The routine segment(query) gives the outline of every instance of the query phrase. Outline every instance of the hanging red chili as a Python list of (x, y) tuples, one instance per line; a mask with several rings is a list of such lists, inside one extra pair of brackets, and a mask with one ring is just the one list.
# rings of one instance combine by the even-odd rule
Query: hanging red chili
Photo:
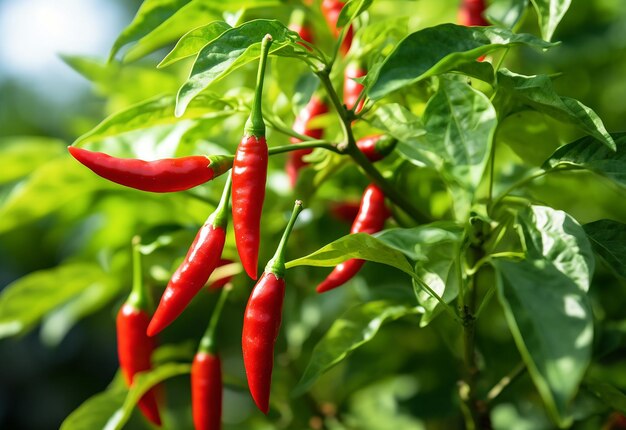
[(364, 66), (358, 61), (354, 61), (349, 63), (344, 70), (344, 84), (343, 97), (344, 103), (348, 109), (353, 109), (357, 113), (361, 110), (364, 104), (364, 98), (360, 99), (358, 106), (355, 106), (358, 99), (364, 88), (364, 86), (353, 79), (365, 76), (367, 72)]
[(242, 339), (242, 345), (244, 365), (251, 394), (257, 406), (263, 413), (267, 414), (269, 410), (269, 402), (273, 362), (274, 346), (278, 335), (282, 317), (282, 309), (285, 290), (285, 250), (288, 239), (296, 219), (302, 208), (300, 201), (296, 201), (291, 217), (274, 256), (268, 263), (263, 274), (251, 293), (244, 315)]
[[(309, 123), (315, 118), (328, 112), (328, 107), (321, 97), (316, 96), (318, 95), (313, 95), (307, 104), (296, 117), (293, 127), (293, 130), (300, 134), (316, 139), (322, 139), (324, 130), (321, 128), (310, 128)], [(300, 149), (289, 153), (286, 165), (286, 169), (292, 188), (296, 184), (299, 170), (309, 164), (303, 160), (303, 157), (311, 153), (313, 149)], [(291, 143), (298, 143), (302, 141), (296, 138), (290, 138)]]
[[(310, 26), (306, 15), (304, 11), (300, 9), (295, 9), (292, 13), (288, 27), (289, 29), (298, 33), (301, 39), (311, 44), (314, 44), (313, 32)], [(306, 47), (308, 45), (301, 44)]]
[(380, 135), (372, 135), (359, 139), (356, 143), (357, 146), (371, 162), (379, 161), (387, 156), (392, 151), (398, 141), (390, 136)]
[[(141, 259), (139, 251), (139, 241), (136, 237), (133, 241), (133, 286), (132, 291), (128, 298), (117, 314), (116, 322), (118, 355), (119, 363), (127, 385), (131, 387), (135, 374), (152, 369), (151, 356), (156, 345), (154, 339), (147, 336), (146, 331), (150, 318), (148, 312), (150, 301), (148, 295), (143, 286), (141, 270)], [(161, 422), (157, 399), (157, 388), (153, 387), (142, 396), (138, 403), (138, 407), (146, 418), (155, 425), (160, 426)]]
[(67, 148), (74, 158), (98, 175), (115, 183), (140, 190), (160, 193), (186, 190), (204, 183), (222, 174), (231, 168), (233, 161), (233, 156), (193, 156), (146, 161), (137, 159), (128, 159), (113, 157), (101, 152), (95, 152), (71, 146)]
[[(365, 233), (372, 234), (382, 229), (386, 220), (390, 214), (384, 203), (385, 198), (383, 192), (374, 184), (370, 184), (365, 191), (362, 198), (359, 212), (352, 225), (350, 233)], [(352, 278), (360, 269), (364, 263), (364, 260), (358, 259), (350, 259), (336, 266), (334, 270), (330, 273), (324, 281), (317, 286), (316, 291), (320, 293), (328, 291), (342, 285)]]
[(228, 218), (227, 210), (230, 193), (231, 175), (229, 175), (219, 204), (213, 213), (208, 218), (197, 234), (184, 260), (170, 280), (162, 296), (158, 306), (147, 329), (147, 335), (153, 336), (161, 331), (176, 319), (205, 284), (219, 263), (225, 242), (226, 230)]
[(265, 138), (265, 126), (262, 115), (261, 103), (263, 82), (268, 53), (272, 40), (270, 34), (263, 37), (256, 89), (251, 113), (245, 127), (245, 134), (237, 149), (233, 166), (232, 211), (236, 245), (242, 264), (248, 275), (253, 279), (257, 279), (258, 254), (260, 241), (260, 222), (264, 199), (268, 160), (268, 150)]
[(459, 24), (467, 26), (488, 26), (489, 24), (483, 15), (486, 8), (485, 0), (463, 0), (459, 9), (458, 16), (458, 20)]
[(231, 289), (231, 285), (226, 285), (213, 312), (207, 329), (202, 339), (192, 364), (191, 375), (192, 411), (194, 426), (196, 430), (219, 430), (221, 426), (223, 388), (222, 383), (221, 361), (217, 351), (216, 340), (216, 328), (227, 296)]
[[(338, 37), (340, 33), (340, 28), (337, 27), (337, 21), (341, 11), (345, 4), (345, 2), (336, 0), (323, 0), (321, 6), (322, 13), (331, 31), (335, 37)], [(351, 46), (353, 37), (353, 29), (351, 25), (346, 32), (344, 39), (340, 48), (340, 52), (344, 55), (348, 52)]]

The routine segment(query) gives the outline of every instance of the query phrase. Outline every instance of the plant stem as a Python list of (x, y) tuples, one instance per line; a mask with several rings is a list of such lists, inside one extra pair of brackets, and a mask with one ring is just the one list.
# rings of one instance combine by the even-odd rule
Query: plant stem
[(304, 142), (287, 145), (272, 147), (268, 150), (269, 154), (272, 155), (304, 149), (321, 148), (332, 151), (336, 153), (341, 153), (336, 146), (324, 140), (312, 140)]
[(523, 374), (526, 369), (524, 362), (521, 362), (514, 368), (489, 390), (485, 400), (489, 403), (496, 399), (502, 392)]
[(328, 70), (318, 71), (317, 74), (325, 88), (327, 93), (339, 116), (346, 141), (338, 146), (339, 151), (346, 153), (362, 168), (370, 179), (380, 187), (388, 198), (416, 221), (421, 224), (430, 222), (429, 217), (412, 204), (402, 193), (398, 192), (394, 186), (386, 180), (367, 158), (358, 148), (351, 128), (351, 120), (350, 113), (342, 103), (332, 85), (330, 79)]

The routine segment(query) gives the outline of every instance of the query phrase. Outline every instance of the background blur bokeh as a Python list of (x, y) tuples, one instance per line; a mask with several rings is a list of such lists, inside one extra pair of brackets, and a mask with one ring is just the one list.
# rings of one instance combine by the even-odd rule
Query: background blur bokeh
[[(61, 60), (59, 54), (88, 55), (104, 60), (115, 38), (130, 20), (141, 2), (137, 0), (0, 0), (0, 146), (8, 136), (39, 136), (59, 139), (66, 145), (99, 122), (108, 112), (104, 102), (96, 95), (90, 83)], [(111, 380), (117, 368), (110, 308), (104, 308), (75, 325), (58, 345), (46, 345), (38, 328), (21, 338), (0, 340), (0, 429), (56, 429), (63, 419), (89, 396), (103, 389)], [(509, 58), (511, 68), (521, 73), (565, 73), (555, 83), (559, 94), (576, 98), (596, 111), (610, 132), (626, 130), (626, 8), (623, 0), (575, 0), (554, 38), (563, 44), (546, 54), (527, 52)], [(45, 221), (0, 234), (0, 289), (31, 271), (55, 266), (70, 250), (62, 248), (71, 244), (56, 239), (69, 231), (56, 232), (56, 238), (44, 233), (52, 227)], [(526, 19), (526, 30), (536, 33), (535, 20)], [(5, 199), (11, 189), (3, 186), (0, 190), (0, 202)], [(145, 59), (146, 64), (154, 66), (162, 54)], [(454, 7), (449, 7), (450, 13), (439, 18), (453, 22)], [(423, 9), (430, 0), (419, 0), (416, 4)], [(0, 169), (11, 169), (0, 158)], [(375, 348), (385, 348), (382, 339)], [(456, 2), (447, 0), (450, 6)]]

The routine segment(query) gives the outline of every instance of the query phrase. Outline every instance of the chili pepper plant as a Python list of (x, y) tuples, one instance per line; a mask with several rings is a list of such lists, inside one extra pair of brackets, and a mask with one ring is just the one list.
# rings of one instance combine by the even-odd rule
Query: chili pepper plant
[(19, 195), (3, 204), (1, 224), (59, 221), (71, 226), (53, 231), (64, 240), (60, 259), (48, 268), (19, 278), (0, 294), (0, 337), (20, 336), (37, 327), (45, 344), (59, 347), (72, 328), (97, 319), (110, 364), (98, 370), (111, 383), (85, 395), (60, 426), (62, 430), (137, 428), (258, 429), (614, 429), (625, 411), (624, 279), (626, 275), (626, 133), (608, 129), (591, 106), (560, 92), (559, 80), (573, 70), (546, 70), (544, 59), (568, 47), (559, 41), (558, 27), (571, 5), (568, 0), (418, 1), (145, 1), (114, 44), (106, 61), (65, 55), (66, 63), (94, 82), (106, 106), (98, 124), (77, 126), (82, 132), (65, 155), (41, 168), (20, 195), (63, 187), (62, 197), (40, 201), (40, 211), (30, 211)]

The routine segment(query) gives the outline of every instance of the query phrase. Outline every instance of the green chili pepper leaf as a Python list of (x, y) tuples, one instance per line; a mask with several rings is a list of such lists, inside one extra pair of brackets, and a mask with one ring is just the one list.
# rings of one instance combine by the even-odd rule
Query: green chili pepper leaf
[(65, 419), (61, 425), (60, 430), (81, 430), (104, 429), (106, 424), (109, 419), (117, 410), (121, 408), (127, 395), (125, 390), (108, 390), (97, 394), (91, 397), (84, 402)]
[(454, 69), (461, 64), (475, 61), (480, 56), (497, 49), (510, 46), (525, 45), (540, 49), (546, 49), (557, 45), (545, 41), (528, 34), (515, 34), (508, 30), (496, 27), (468, 27), (451, 24), (444, 24), (424, 29), (411, 34), (401, 41), (381, 65), (367, 75), (365, 83), (369, 97), (376, 100), (396, 90), (424, 79), (428, 77), (444, 73)]
[(179, 90), (176, 109), (176, 116), (181, 116), (192, 99), (211, 84), (240, 67), (259, 58), (261, 51), (261, 40), (268, 33), (274, 38), (270, 50), (270, 54), (282, 56), (296, 56), (300, 54), (307, 55), (308, 51), (296, 43), (299, 38), (297, 33), (290, 30), (278, 21), (258, 19), (245, 23), (240, 26), (228, 30), (202, 48), (198, 54), (189, 78)]
[[(72, 145), (79, 146), (128, 132), (140, 130), (160, 125), (177, 124), (181, 119), (174, 116), (174, 110), (176, 103), (176, 95), (159, 95), (115, 113), (105, 119), (93, 129), (79, 137)], [(212, 118), (228, 116), (238, 112), (235, 102), (224, 98), (220, 98), (215, 95), (204, 93), (199, 95), (191, 102), (182, 118), (183, 119)]]
[(66, 143), (60, 140), (45, 137), (27, 136), (22, 136), (18, 137), (4, 137), (0, 139), (0, 159), (2, 159), (2, 169), (0, 169), (0, 185), (7, 184), (20, 179), (29, 174), (34, 170), (52, 159), (66, 154)]
[(107, 274), (98, 266), (94, 264), (77, 263), (63, 265), (50, 269), (36, 271), (17, 280), (5, 287), (0, 295), (0, 339), (26, 333), (50, 311), (76, 297), (93, 286), (98, 285), (119, 292), (119, 284), (115, 277)]
[(626, 395), (621, 391), (612, 385), (607, 383), (585, 380), (582, 385), (595, 396), (602, 401), (603, 404), (610, 407), (610, 408), (626, 414)]
[(388, 265), (396, 268), (412, 276), (413, 272), (411, 266), (401, 252), (389, 246), (382, 241), (365, 233), (358, 233), (345, 236), (304, 257), (286, 263), (286, 269), (303, 265), (310, 266), (327, 267), (334, 266), (349, 259), (356, 258)]
[(527, 0), (496, 0), (490, 4), (485, 14), (489, 21), (501, 27), (504, 27), (512, 30), (521, 19), (527, 7)]
[(594, 137), (611, 149), (615, 150), (615, 142), (605, 128), (602, 121), (595, 112), (575, 99), (559, 96), (554, 89), (551, 79), (546, 75), (526, 76), (517, 74), (506, 69), (502, 69), (498, 71), (499, 88), (497, 97), (494, 101), (495, 105), (503, 104), (500, 100), (505, 100), (510, 105), (512, 99), (522, 104), (544, 113), (560, 121), (570, 123), (577, 126), (588, 134)]
[(556, 151), (543, 165), (543, 169), (556, 169), (560, 167), (576, 167), (589, 170), (595, 173), (608, 178), (621, 186), (626, 186), (626, 133), (616, 133), (612, 135), (616, 146), (616, 151), (611, 150), (605, 146), (600, 144), (597, 140), (591, 137), (584, 137), (569, 144), (563, 146)]
[(552, 419), (564, 428), (570, 424), (571, 418), (568, 414), (570, 403), (577, 391), (591, 358), (593, 331), (593, 320), (592, 311), (585, 292), (576, 282), (561, 271), (548, 259), (530, 259), (525, 261), (515, 262), (500, 260), (495, 263), (497, 274), (497, 293), (509, 327), (531, 377)]
[(588, 290), (595, 267), (595, 259), (590, 243), (584, 230), (574, 219), (565, 212), (544, 206), (533, 206), (517, 215), (520, 222), (528, 255), (531, 259), (547, 259), (561, 272), (576, 283), (583, 292)]
[(531, 1), (537, 13), (542, 36), (545, 40), (550, 41), (558, 25), (571, 5), (571, 0), (531, 0)]
[(444, 243), (456, 242), (460, 241), (463, 230), (457, 223), (446, 221), (440, 221), (408, 229), (398, 228), (388, 229), (374, 234), (375, 237), (390, 247), (396, 249), (404, 254), (413, 261), (427, 261), (429, 258), (429, 252), (431, 247)]
[(216, 21), (209, 24), (198, 27), (184, 34), (179, 40), (175, 46), (159, 64), (157, 67), (165, 67), (183, 59), (196, 55), (206, 45), (226, 31), (233, 27), (222, 21)]
[(366, 11), (372, 4), (374, 0), (349, 0), (344, 6), (341, 11), (337, 20), (337, 27), (341, 28), (352, 21), (362, 13)]
[(367, 119), (373, 126), (385, 131), (388, 134), (402, 142), (409, 142), (420, 136), (424, 135), (426, 131), (419, 117), (418, 117), (402, 105), (395, 103), (383, 105), (376, 109), (371, 117)]
[(309, 362), (300, 380), (294, 390), (293, 395), (300, 395), (307, 391), (323, 373), (343, 360), (353, 351), (374, 338), (384, 323), (396, 320), (405, 316), (419, 314), (420, 308), (397, 304), (386, 301), (376, 301), (358, 305), (350, 309), (340, 318), (336, 320), (314, 349)]
[(596, 253), (601, 256), (611, 269), (619, 276), (626, 279), (626, 224), (607, 219), (601, 220), (586, 224), (583, 227)]

